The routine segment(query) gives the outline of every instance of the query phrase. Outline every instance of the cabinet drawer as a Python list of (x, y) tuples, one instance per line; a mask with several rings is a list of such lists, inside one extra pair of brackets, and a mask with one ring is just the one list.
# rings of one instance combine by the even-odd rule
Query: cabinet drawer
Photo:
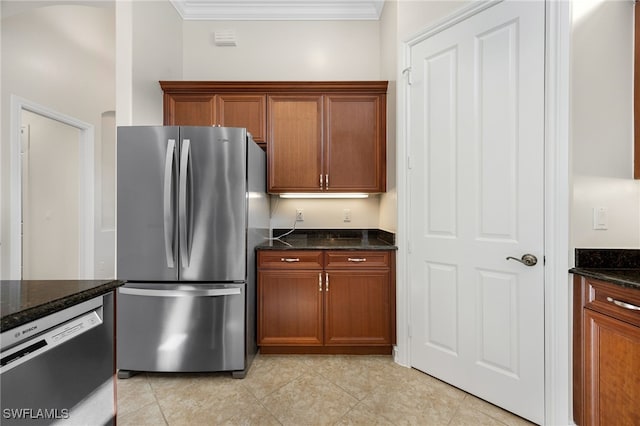
[(258, 250), (258, 267), (264, 269), (268, 268), (273, 269), (322, 269), (322, 261), (323, 251), (288, 251)]
[(389, 257), (390, 255), (388, 251), (330, 251), (326, 253), (326, 268), (361, 268), (384, 267), (390, 267)]
[(587, 279), (585, 289), (585, 307), (633, 324), (640, 327), (640, 291), (597, 280)]

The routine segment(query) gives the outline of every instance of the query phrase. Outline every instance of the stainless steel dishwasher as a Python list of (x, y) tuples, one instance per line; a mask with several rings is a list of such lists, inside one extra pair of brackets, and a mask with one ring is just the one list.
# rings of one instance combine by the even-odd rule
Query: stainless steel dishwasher
[(31, 425), (52, 424), (77, 425), (110, 425), (115, 423), (114, 338), (114, 297), (113, 292), (97, 297), (12, 329), (0, 333), (0, 385), (2, 406), (0, 421), (2, 425)]

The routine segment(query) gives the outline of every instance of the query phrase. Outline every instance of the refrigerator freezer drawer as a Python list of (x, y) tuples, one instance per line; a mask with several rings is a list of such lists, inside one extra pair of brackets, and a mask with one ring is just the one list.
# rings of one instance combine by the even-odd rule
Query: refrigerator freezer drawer
[(118, 313), (117, 332), (117, 367), (122, 370), (141, 371), (175, 372), (236, 371), (245, 369), (245, 306), (246, 284), (161, 283), (129, 283), (118, 289), (117, 309)]

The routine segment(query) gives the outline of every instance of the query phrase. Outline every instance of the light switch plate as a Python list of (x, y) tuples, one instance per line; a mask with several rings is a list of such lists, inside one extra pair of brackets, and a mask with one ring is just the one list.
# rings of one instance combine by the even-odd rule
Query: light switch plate
[(608, 230), (608, 208), (604, 207), (593, 207), (593, 230)]

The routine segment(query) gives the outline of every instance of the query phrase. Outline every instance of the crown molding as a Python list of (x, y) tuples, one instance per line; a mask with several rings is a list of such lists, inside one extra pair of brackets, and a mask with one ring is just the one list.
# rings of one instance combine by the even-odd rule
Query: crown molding
[(384, 4), (384, 0), (282, 0), (278, 1), (270, 0), (169, 0), (184, 20), (379, 20)]

